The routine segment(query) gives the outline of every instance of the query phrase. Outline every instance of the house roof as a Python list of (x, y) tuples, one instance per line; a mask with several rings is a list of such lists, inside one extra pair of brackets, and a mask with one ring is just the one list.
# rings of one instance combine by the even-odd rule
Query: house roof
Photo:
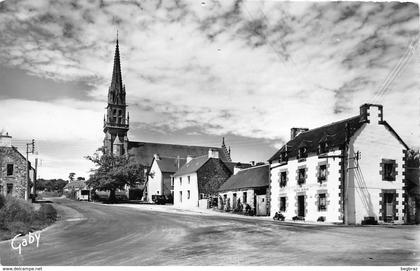
[(63, 188), (68, 189), (78, 189), (76, 188), (82, 189), (86, 187), (86, 185), (85, 181), (83, 181), (75, 180), (70, 182)]
[(187, 162), (185, 158), (181, 158), (177, 159), (178, 158), (159, 157), (159, 160), (155, 160), (158, 165), (159, 169), (160, 167), (161, 172), (168, 173), (174, 173)]
[(140, 142), (128, 141), (128, 153), (134, 156), (134, 157), (139, 163), (147, 166), (151, 165), (155, 154), (159, 154), (160, 157), (177, 158), (175, 157), (185, 158), (189, 155), (193, 157), (197, 157), (207, 155), (210, 148), (219, 151), (219, 156), (222, 160), (227, 161), (231, 160), (225, 156), (225, 152), (221, 148), (217, 147), (203, 146), (194, 146), (184, 145), (168, 144), (158, 143), (144, 142)]
[(204, 155), (196, 158), (193, 158), (192, 160), (181, 167), (174, 175), (175, 177), (177, 176), (181, 176), (186, 174), (193, 173), (197, 171), (210, 159), (217, 159), (215, 158), (209, 158), (208, 155)]
[(320, 142), (327, 141), (329, 147), (337, 147), (341, 145), (345, 142), (346, 136), (346, 125), (349, 125), (349, 136), (351, 136), (365, 123), (360, 120), (360, 116), (357, 116), (350, 118), (323, 126), (306, 131), (299, 134), (293, 139), (288, 142), (278, 151), (269, 159), (269, 162), (279, 159), (282, 152), (287, 150), (288, 157), (297, 157), (298, 149), (302, 147), (306, 147), (308, 152), (316, 152), (318, 148)]
[(248, 168), (252, 167), (252, 165), (248, 163), (234, 162), (228, 162), (224, 161), (224, 163), (229, 169), (232, 173), (234, 172), (234, 168), (236, 167), (242, 169)]
[(231, 191), (245, 188), (249, 188), (264, 187), (269, 185), (269, 165), (262, 165), (241, 170), (237, 174), (233, 175), (224, 183), (223, 183), (219, 189), (219, 191)]
[[(287, 151), (288, 157), (297, 157), (298, 149), (302, 147), (306, 147), (308, 152), (317, 152), (318, 147), (320, 142), (327, 142), (329, 148), (333, 148), (338, 147), (344, 144), (346, 139), (346, 125), (348, 125), (349, 129), (348, 137), (353, 136), (356, 131), (361, 128), (365, 122), (360, 115), (359, 115), (336, 122), (323, 126), (306, 131), (299, 134), (293, 139), (288, 142), (268, 160), (270, 162), (279, 159), (282, 152)], [(384, 125), (397, 139), (407, 150), (408, 146), (386, 121), (382, 121), (380, 124)]]

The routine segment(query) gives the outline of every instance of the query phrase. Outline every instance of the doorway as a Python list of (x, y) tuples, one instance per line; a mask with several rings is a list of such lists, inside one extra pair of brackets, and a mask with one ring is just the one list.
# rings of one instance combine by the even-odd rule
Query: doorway
[(298, 209), (298, 216), (305, 217), (305, 195), (300, 195), (297, 197)]
[(256, 196), (257, 202), (256, 215), (259, 216), (266, 216), (267, 214), (266, 196), (267, 195), (258, 195)]
[(384, 209), (383, 217), (383, 221), (386, 222), (392, 222), (394, 219), (394, 213), (395, 193), (384, 193), (384, 202), (383, 211)]

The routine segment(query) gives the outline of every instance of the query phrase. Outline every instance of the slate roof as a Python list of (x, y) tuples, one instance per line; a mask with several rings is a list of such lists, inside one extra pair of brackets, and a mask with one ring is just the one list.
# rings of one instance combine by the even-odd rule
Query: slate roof
[(210, 159), (217, 159), (215, 158), (209, 158), (208, 155), (204, 155), (196, 158), (194, 158), (188, 163), (187, 163), (178, 170), (174, 175), (175, 177), (177, 176), (181, 176), (186, 174), (193, 173), (197, 171)]
[(224, 163), (229, 169), (233, 174), (234, 170), (234, 167), (239, 167), (237, 168), (243, 169), (252, 167), (252, 165), (248, 163), (234, 162), (228, 162), (224, 161)]
[[(159, 157), (159, 160), (155, 160), (158, 165), (162, 173), (174, 173), (181, 167), (186, 163), (186, 158), (179, 158), (181, 159), (164, 157)], [(179, 166), (178, 168), (178, 164), (179, 162)]]
[(151, 143), (152, 142), (140, 142), (128, 141), (128, 153), (134, 156), (139, 163), (143, 165), (150, 166), (155, 154), (159, 154), (159, 156), (164, 157), (176, 158), (178, 156), (181, 158), (185, 158), (189, 155), (193, 157), (197, 157), (207, 155), (210, 148), (219, 151), (219, 157), (225, 161), (229, 161), (229, 159), (225, 157), (224, 153), (220, 147), (200, 146), (177, 145), (175, 144)]
[[(287, 154), (289, 159), (297, 156), (299, 147), (307, 147), (307, 153), (316, 153), (320, 142), (326, 141), (328, 145), (328, 148), (335, 148), (344, 144), (346, 139), (346, 123), (349, 128), (349, 137), (353, 136), (356, 131), (362, 127), (365, 122), (359, 115), (336, 122), (323, 126), (309, 130), (300, 134), (293, 139), (289, 141), (269, 159), (269, 162), (279, 159), (283, 151), (287, 150)], [(397, 139), (406, 149), (409, 149), (407, 145), (386, 121), (382, 121), (381, 124), (385, 126)]]
[(265, 165), (261, 166), (257, 166), (241, 170), (237, 174), (233, 175), (224, 183), (220, 186), (219, 191), (232, 191), (241, 189), (246, 188), (251, 188), (264, 187), (269, 185), (269, 176), (270, 172), (269, 165)]
[(279, 159), (282, 152), (287, 149), (288, 158), (297, 157), (298, 149), (302, 147), (307, 147), (307, 153), (317, 152), (318, 148), (320, 142), (327, 140), (328, 146), (330, 148), (337, 147), (341, 145), (345, 142), (346, 134), (346, 124), (350, 125), (349, 126), (349, 136), (351, 136), (365, 123), (361, 121), (360, 115), (354, 117), (309, 130), (300, 134), (286, 144), (269, 159), (269, 162)]
[(85, 181), (83, 181), (75, 180), (70, 182), (63, 188), (66, 189), (82, 189), (86, 187), (86, 185)]

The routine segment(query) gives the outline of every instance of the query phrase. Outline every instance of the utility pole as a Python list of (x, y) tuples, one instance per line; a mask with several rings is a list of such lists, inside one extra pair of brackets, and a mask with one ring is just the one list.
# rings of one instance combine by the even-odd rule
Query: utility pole
[[(30, 192), (28, 188), (29, 188), (29, 163), (28, 154), (31, 153), (33, 154), (34, 153), (35, 145), (35, 141), (33, 138), (31, 143), (26, 143), (26, 176), (27, 186), (27, 190), (25, 194), (25, 200), (28, 200), (28, 196), (29, 192)], [(31, 146), (31, 151), (30, 149)]]
[(33, 202), (35, 202), (36, 196), (36, 182), (37, 178), (38, 162), (38, 158), (35, 158), (35, 167), (34, 178), (33, 182), (34, 180), (33, 189)]

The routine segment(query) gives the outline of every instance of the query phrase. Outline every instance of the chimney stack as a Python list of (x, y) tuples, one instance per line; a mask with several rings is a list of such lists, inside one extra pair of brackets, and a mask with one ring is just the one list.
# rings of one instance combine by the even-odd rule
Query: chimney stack
[(292, 140), (297, 137), (297, 136), (303, 132), (305, 132), (309, 130), (309, 128), (299, 128), (293, 127), (295, 128), (291, 128), (291, 135), (290, 139)]
[(8, 134), (7, 132), (4, 136), (4, 134), (0, 134), (0, 147), (12, 147), (12, 137), (8, 135)]
[(187, 155), (186, 162), (187, 163), (189, 163), (193, 158), (191, 155)]
[(360, 114), (361, 122), (365, 122), (379, 124), (383, 122), (383, 106), (378, 104), (363, 104), (360, 108)]
[(218, 150), (209, 149), (208, 156), (210, 158), (219, 158), (219, 154)]

